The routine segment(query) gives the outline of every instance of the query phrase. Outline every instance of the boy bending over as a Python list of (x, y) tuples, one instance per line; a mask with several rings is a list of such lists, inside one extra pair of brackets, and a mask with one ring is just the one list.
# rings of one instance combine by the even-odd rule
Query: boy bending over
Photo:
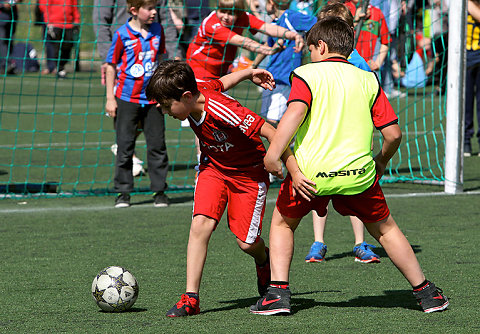
[[(299, 166), (295, 169), (287, 164), (289, 172), (281, 187), (272, 219), (270, 233), (270, 250), (271, 282), (267, 292), (249, 311), (265, 315), (291, 312), (289, 282), (289, 271), (293, 252), (294, 232), (302, 217), (314, 210), (321, 216), (325, 216), (330, 199), (336, 211), (343, 215), (357, 216), (365, 225), (367, 230), (383, 247), (392, 261), (412, 286), (414, 295), (425, 312), (443, 311), (449, 304), (448, 300), (434, 284), (426, 279), (409, 243), (391, 216), (379, 183), (388, 162), (397, 150), (401, 140), (401, 131), (397, 123), (398, 119), (379, 84), (376, 75), (357, 68), (346, 61), (353, 49), (354, 37), (353, 29), (344, 21), (337, 18), (325, 18), (314, 25), (306, 36), (312, 63), (300, 67), (293, 71), (291, 77), (292, 87), (287, 110), (280, 122), (264, 160), (266, 170), (279, 174), (282, 169), (280, 158), (295, 134), (294, 158)], [(381, 151), (373, 158), (370, 153), (374, 126), (380, 131), (384, 139)], [(293, 160), (287, 151), (287, 161)]]
[(190, 126), (199, 139), (201, 151), (200, 166), (195, 188), (193, 216), (187, 250), (187, 274), (186, 293), (181, 296), (181, 300), (168, 311), (166, 317), (176, 317), (199, 314), (199, 289), (209, 240), (228, 204), (228, 223), (241, 250), (254, 258), (257, 268), (257, 279), (258, 291), (261, 296), (265, 294), (270, 280), (268, 250), (260, 236), (267, 192), (269, 185), (269, 178), (263, 164), (263, 159), (266, 151), (260, 137), (264, 137), (270, 142), (276, 130), (256, 114), (222, 92), (231, 88), (240, 81), (248, 78), (265, 88), (272, 89), (274, 84), (272, 75), (264, 70), (246, 70), (233, 73), (220, 79), (197, 84), (194, 73), (190, 66), (184, 62), (166, 61), (158, 66), (149, 83), (146, 91), (149, 98), (158, 102), (165, 114), (183, 121), (188, 118)]

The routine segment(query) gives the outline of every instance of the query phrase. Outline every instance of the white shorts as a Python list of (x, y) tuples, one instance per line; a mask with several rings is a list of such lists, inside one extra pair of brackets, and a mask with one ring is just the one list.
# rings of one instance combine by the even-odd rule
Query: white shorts
[(287, 108), (287, 103), (291, 88), (289, 85), (277, 84), (275, 89), (272, 91), (266, 90), (262, 92), (262, 104), (261, 111), (260, 115), (268, 120), (275, 121), (279, 121), (285, 112)]

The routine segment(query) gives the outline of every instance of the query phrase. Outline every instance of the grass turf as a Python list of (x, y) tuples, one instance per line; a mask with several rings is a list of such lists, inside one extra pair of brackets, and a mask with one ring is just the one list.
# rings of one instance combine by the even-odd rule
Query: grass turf
[[(478, 241), (479, 195), (437, 196), (398, 196), (400, 185), (384, 185), (391, 211), (412, 245), (427, 276), (443, 289), (451, 301), (450, 309), (443, 313), (423, 314), (411, 294), (410, 287), (386, 256), (382, 248), (377, 248), (383, 263), (376, 265), (366, 265), (353, 262), (353, 235), (348, 219), (330, 211), (325, 236), (329, 248), (325, 263), (307, 265), (303, 260), (313, 240), (310, 217), (303, 219), (296, 233), (296, 251), (292, 264), (291, 279), (293, 316), (287, 317), (267, 317), (248, 314), (248, 308), (257, 298), (254, 261), (239, 250), (223, 219), (211, 239), (201, 290), (201, 315), (184, 319), (169, 319), (163, 315), (177, 300), (184, 290), (186, 249), (191, 212), (191, 194), (172, 194), (172, 205), (165, 209), (153, 208), (150, 196), (137, 195), (132, 198), (134, 205), (129, 209), (112, 209), (113, 197), (4, 200), (0, 202), (0, 241), (3, 260), (1, 280), (3, 306), (0, 312), (0, 331), (5, 333), (50, 332), (69, 332), (182, 333), (186, 332), (209, 333), (244, 333), (261, 330), (274, 333), (298, 331), (304, 333), (360, 332), (364, 333), (425, 332), (457, 332), (472, 333), (480, 331), (479, 312), (477, 307), (479, 266), (476, 247)], [(91, 282), (99, 271), (110, 264), (127, 267), (138, 278), (140, 295), (131, 312), (113, 314), (101, 312), (94, 303), (90, 293)], [(262, 236), (268, 239), (269, 221), (278, 189), (271, 189)], [(371, 237), (367, 236), (367, 241), (378, 245)]]

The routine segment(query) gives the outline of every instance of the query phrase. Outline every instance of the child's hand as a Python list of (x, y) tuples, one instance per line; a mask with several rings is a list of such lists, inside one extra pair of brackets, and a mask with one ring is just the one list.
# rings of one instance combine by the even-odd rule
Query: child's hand
[(378, 176), (380, 178), (383, 176), (386, 168), (387, 163), (382, 162), (381, 155), (381, 153), (374, 157), (375, 165), (375, 169)]
[(116, 100), (114, 99), (107, 99), (105, 110), (106, 116), (110, 117), (114, 117), (116, 116), (117, 104)]
[(291, 173), (292, 181), (292, 193), (295, 198), (297, 193), (305, 199), (305, 200), (310, 201), (315, 196), (316, 190), (314, 187), (315, 183), (304, 176), (302, 172), (299, 169), (292, 174)]
[(265, 89), (267, 89), (271, 91), (275, 88), (275, 82), (273, 76), (269, 71), (262, 69), (253, 69), (252, 71), (252, 75), (250, 79), (253, 83)]
[(372, 59), (368, 61), (368, 64), (371, 70), (373, 71), (377, 71), (380, 67), (379, 64), (374, 60)]
[(268, 172), (277, 177), (281, 179), (283, 179), (284, 178), (283, 173), (282, 164), (280, 160), (278, 159), (273, 159), (269, 156), (267, 151), (267, 155), (264, 158), (264, 162), (265, 168)]
[(295, 44), (294, 51), (297, 53), (301, 52), (304, 46), (304, 40), (302, 36), (297, 33), (296, 32), (295, 39)]

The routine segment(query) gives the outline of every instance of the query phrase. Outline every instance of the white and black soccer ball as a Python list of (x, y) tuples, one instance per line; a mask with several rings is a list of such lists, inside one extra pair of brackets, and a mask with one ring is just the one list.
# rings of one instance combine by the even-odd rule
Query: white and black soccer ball
[(97, 305), (103, 310), (109, 312), (122, 312), (131, 308), (137, 299), (139, 291), (139, 286), (134, 276), (129, 271), (122, 267), (115, 266), (111, 266), (102, 270), (93, 280), (91, 289), (93, 297)]

